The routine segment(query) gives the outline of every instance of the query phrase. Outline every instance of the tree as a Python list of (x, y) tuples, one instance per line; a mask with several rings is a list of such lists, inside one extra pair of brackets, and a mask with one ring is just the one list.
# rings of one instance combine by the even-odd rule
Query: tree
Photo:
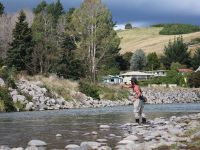
[[(0, 17), (0, 58), (5, 59), (5, 58), (7, 54), (6, 54), (7, 52), (10, 47), (10, 43), (12, 42), (13, 38), (12, 32), (15, 27), (19, 14), (18, 12), (16, 13), (8, 14), (4, 14), (1, 16)], [(32, 11), (25, 10), (24, 12), (26, 15), (26, 20), (30, 26), (32, 24), (33, 18), (34, 17)]]
[(164, 51), (164, 55), (161, 59), (161, 60), (166, 67), (168, 69), (169, 69), (172, 62), (179, 62), (181, 64), (189, 66), (190, 64), (190, 52), (188, 52), (188, 45), (185, 43), (184, 42), (182, 36), (175, 38), (173, 42), (169, 41), (168, 45), (166, 47), (165, 45)]
[(181, 64), (178, 62), (172, 62), (171, 66), (170, 67), (171, 70), (183, 69), (187, 67), (186, 66)]
[(7, 57), (6, 61), (8, 66), (10, 67), (14, 66), (18, 70), (25, 70), (32, 71), (32, 66), (31, 62), (32, 58), (33, 46), (32, 31), (29, 27), (27, 22), (24, 20), (26, 20), (26, 16), (24, 12), (22, 11), (21, 11), (18, 18), (18, 22), (17, 22), (15, 27), (13, 31), (13, 40), (11, 43), (11, 47), (8, 51), (7, 53)]
[(125, 26), (125, 29), (132, 29), (133, 28), (131, 23), (127, 23)]
[(36, 15), (37, 14), (44, 12), (43, 13), (51, 14), (53, 16), (54, 20), (54, 26), (56, 26), (58, 20), (61, 15), (64, 14), (64, 10), (62, 5), (60, 1), (61, 0), (58, 0), (55, 2), (49, 4), (45, 2), (47, 1), (42, 0), (37, 6), (37, 7), (33, 9), (33, 11)]
[(160, 61), (156, 53), (154, 52), (147, 55), (147, 64), (146, 69), (149, 70), (155, 70), (160, 68)]
[(54, 18), (55, 23), (57, 23), (57, 22), (59, 18), (64, 12), (63, 6), (62, 5), (60, 1), (61, 0), (57, 0), (56, 3), (52, 3), (47, 6), (47, 12), (53, 16)]
[(4, 7), (2, 3), (0, 1), (0, 17), (3, 13), (4, 15)]
[(34, 48), (33, 59), (34, 68), (34, 72), (36, 73), (40, 72), (41, 73), (49, 73), (55, 65), (56, 64), (56, 60), (58, 56), (57, 46), (58, 44), (57, 42), (55, 30), (53, 26), (53, 16), (50, 14), (45, 13), (47, 12), (41, 12), (35, 16), (34, 21), (32, 25), (33, 35), (34, 40), (36, 44)]
[(135, 70), (133, 71), (141, 70), (145, 67), (146, 63), (146, 59), (144, 51), (141, 49), (137, 50), (133, 53), (133, 54), (130, 61), (131, 67), (130, 65), (130, 70)]
[(42, 0), (37, 6), (36, 8), (33, 8), (33, 12), (36, 14), (41, 13), (41, 12), (46, 10), (48, 5), (45, 0)]
[(132, 52), (128, 52), (122, 55), (120, 55), (116, 57), (116, 61), (119, 67), (119, 68), (121, 71), (125, 71), (130, 69), (130, 61), (133, 54)]
[(74, 28), (71, 22), (72, 20), (72, 16), (75, 10), (76, 9), (71, 8), (66, 14), (66, 15), (61, 17), (58, 22), (57, 30), (59, 34), (60, 43), (61, 47), (60, 47), (58, 63), (56, 71), (59, 76), (70, 79), (74, 79), (76, 80), (86, 76), (84, 76), (84, 70), (81, 61), (76, 58), (75, 57), (75, 52), (77, 49), (76, 40), (77, 38), (75, 34), (74, 36)]
[(196, 69), (200, 66), (200, 48), (196, 49), (196, 50), (192, 58), (191, 63), (193, 68)]
[(117, 35), (116, 30), (115, 32), (113, 28), (115, 24), (113, 23), (111, 14), (104, 4), (102, 4), (101, 0), (84, 0), (79, 9), (76, 10), (73, 16), (73, 23), (75, 27), (76, 32), (80, 34), (81, 41), (80, 42), (80, 57), (85, 63), (88, 69), (86, 72), (88, 73), (88, 77), (89, 77), (91, 81), (95, 82), (97, 77), (97, 71), (100, 72), (103, 67), (107, 64), (111, 62), (115, 61), (115, 58), (118, 53), (120, 40)]

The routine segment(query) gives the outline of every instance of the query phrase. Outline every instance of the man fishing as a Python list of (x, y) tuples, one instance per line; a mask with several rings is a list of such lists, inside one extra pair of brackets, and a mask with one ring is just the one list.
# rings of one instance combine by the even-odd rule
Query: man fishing
[(144, 107), (144, 103), (146, 102), (146, 98), (142, 95), (142, 92), (138, 84), (137, 85), (137, 80), (135, 78), (131, 78), (131, 85), (125, 85), (122, 87), (132, 88), (134, 93), (136, 94), (136, 99), (133, 99), (134, 105), (134, 109), (135, 119), (136, 123), (140, 124), (140, 119), (142, 124), (146, 124), (146, 117), (143, 111)]

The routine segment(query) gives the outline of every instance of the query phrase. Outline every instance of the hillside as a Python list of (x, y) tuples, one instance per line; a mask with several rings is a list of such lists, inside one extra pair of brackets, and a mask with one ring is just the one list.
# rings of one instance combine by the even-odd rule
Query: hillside
[[(157, 52), (157, 54), (162, 54), (163, 52), (164, 46), (167, 45), (168, 41), (171, 39), (173, 40), (175, 36), (179, 36), (177, 35), (159, 35), (159, 31), (163, 28), (161, 27), (151, 27), (147, 28), (138, 28), (130, 30), (122, 30), (118, 31), (118, 35), (121, 39), (121, 49), (120, 53), (123, 54), (127, 52), (133, 52), (138, 49), (142, 49), (147, 53), (153, 52)], [(190, 42), (192, 39), (199, 38), (200, 36), (200, 32), (194, 32), (196, 33), (184, 34), (183, 37), (186, 42)], [(197, 47), (200, 47), (200, 42), (199, 44), (193, 45), (188, 48), (192, 50), (193, 50)]]

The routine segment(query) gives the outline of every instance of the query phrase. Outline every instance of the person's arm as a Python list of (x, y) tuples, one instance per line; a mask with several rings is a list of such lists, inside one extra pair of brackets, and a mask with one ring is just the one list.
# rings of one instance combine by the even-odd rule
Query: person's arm
[(124, 88), (132, 88), (132, 85), (130, 84), (124, 84), (120, 87), (123, 89)]

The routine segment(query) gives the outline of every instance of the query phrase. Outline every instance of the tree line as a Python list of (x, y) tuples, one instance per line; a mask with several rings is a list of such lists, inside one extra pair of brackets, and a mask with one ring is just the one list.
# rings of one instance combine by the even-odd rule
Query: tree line
[[(117, 35), (117, 33), (113, 28), (115, 24), (112, 19), (112, 14), (104, 4), (99, 0), (84, 0), (80, 7), (76, 9), (72, 8), (66, 11), (64, 10), (63, 6), (59, 0), (50, 4), (43, 0), (31, 11), (23, 10), (18, 14), (13, 15), (4, 13), (4, 7), (0, 2), (0, 65), (5, 65), (14, 68), (18, 71), (25, 71), (30, 74), (42, 74), (47, 75), (50, 73), (54, 73), (61, 77), (68, 79), (76, 79), (86, 78), (90, 81), (94, 82), (102, 76), (110, 74), (118, 74), (122, 71), (133, 70), (146, 70), (169, 69), (175, 64), (179, 63), (181, 67), (187, 67), (197, 69), (200, 64), (200, 49), (195, 50), (195, 54), (191, 54), (188, 50), (188, 43), (184, 42), (181, 36), (169, 41), (168, 45), (165, 46), (163, 56), (157, 56), (156, 52), (146, 55), (142, 49), (137, 50), (133, 53), (130, 52), (123, 55), (119, 54), (120, 46), (119, 48), (120, 39)], [(128, 23), (128, 28), (131, 26)]]
[(198, 48), (193, 52), (195, 53), (191, 53), (188, 48), (189, 44), (185, 43), (181, 35), (177, 37), (175, 37), (174, 40), (170, 40), (166, 46), (165, 46), (163, 55), (159, 56), (155, 53), (157, 52), (150, 53), (146, 56), (144, 51), (142, 49), (136, 50), (133, 54), (129, 54), (130, 57), (128, 58), (130, 61), (130, 70), (154, 70), (161, 69), (168, 70), (173, 68), (175, 64), (178, 68), (191, 68), (195, 70), (200, 66), (200, 48)]
[[(84, 0), (80, 7), (76, 9), (72, 8), (65, 12), (63, 6), (59, 0), (50, 4), (43, 0), (34, 8), (32, 12), (27, 13), (22, 9), (17, 17), (15, 17), (16, 23), (11, 23), (12, 17), (8, 14), (4, 14), (4, 8), (2, 4), (0, 6), (1, 20), (8, 20), (10, 26), (6, 26), (5, 23), (1, 22), (0, 27), (5, 29), (0, 31), (0, 43), (1, 63), (9, 67), (13, 67), (18, 71), (25, 71), (30, 74), (45, 74), (54, 73), (61, 77), (72, 79), (86, 78), (94, 83), (98, 79), (100, 75), (108, 74), (119, 73), (119, 67), (116, 63), (116, 59), (118, 56), (120, 40), (116, 32), (113, 28), (115, 24), (112, 19), (112, 15), (108, 8), (99, 0)], [(32, 17), (29, 21), (30, 15)]]

